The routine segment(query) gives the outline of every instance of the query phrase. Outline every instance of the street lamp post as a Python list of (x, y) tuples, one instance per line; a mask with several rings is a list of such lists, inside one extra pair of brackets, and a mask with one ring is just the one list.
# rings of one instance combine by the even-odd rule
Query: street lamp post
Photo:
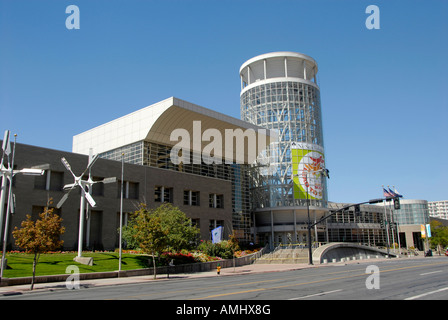
[(307, 185), (307, 213), (308, 221), (307, 225), (308, 233), (308, 239), (309, 257), (309, 265), (313, 265), (312, 256), (312, 246), (311, 231), (310, 224), (311, 226), (309, 207), (310, 209), (310, 205), (309, 201), (310, 201), (308, 194), (308, 188), (309, 182)]
[[(3, 165), (5, 154), (9, 160), (11, 149), (9, 139), (9, 132), (7, 129), (5, 133), (5, 138), (3, 142), (3, 156), (0, 165), (0, 172), (2, 179), (2, 186), (0, 192), (0, 227), (3, 223), (3, 219), (5, 218), (5, 222), (3, 236), (2, 255), (0, 269), (0, 283), (3, 276), (4, 269), (6, 268), (6, 248), (7, 244), (10, 214), (14, 212), (14, 202), (12, 190), (13, 182), (13, 178), (17, 173), (21, 173), (25, 175), (43, 175), (45, 171), (41, 169), (27, 168), (19, 170), (14, 170), (14, 163), (16, 147), (16, 142), (17, 134), (14, 135), (14, 147), (12, 151), (12, 159), (10, 163), (8, 161), (8, 169)], [(4, 206), (6, 195), (8, 196), (6, 212), (4, 212)], [(9, 188), (7, 192), (7, 180), (9, 180)]]
[[(309, 265), (313, 265), (312, 254), (312, 245), (311, 232), (311, 228), (316, 225), (316, 223), (312, 225), (311, 223), (310, 216), (310, 201), (308, 191), (309, 193), (309, 179), (308, 174), (312, 173), (314, 174), (318, 173), (322, 173), (325, 177), (329, 178), (329, 170), (324, 168), (318, 170), (312, 171), (310, 170), (306, 172), (307, 180), (306, 187), (307, 217), (308, 221), (307, 223), (308, 235)], [(295, 174), (296, 177), (300, 174)]]
[(124, 168), (124, 153), (122, 153), (121, 166), (122, 164), (121, 173), (121, 186), (120, 205), (120, 220), (119, 227), (120, 225), (119, 238), (119, 271), (121, 271), (122, 261), (122, 236), (123, 208), (123, 196)]

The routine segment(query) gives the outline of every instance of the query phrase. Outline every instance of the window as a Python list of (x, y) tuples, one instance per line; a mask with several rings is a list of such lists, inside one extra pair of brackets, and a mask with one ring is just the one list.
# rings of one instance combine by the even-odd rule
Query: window
[(139, 183), (133, 182), (128, 182), (127, 185), (127, 199), (138, 199), (139, 197)]
[(162, 202), (160, 203), (166, 202), (173, 203), (173, 188), (170, 188), (162, 186), (156, 186), (154, 195), (155, 197), (155, 202)]
[[(123, 186), (123, 198), (126, 199), (139, 199), (139, 183), (137, 182), (124, 181)], [(120, 199), (121, 195), (121, 181), (118, 181), (118, 196)]]
[[(104, 184), (102, 183), (96, 183), (92, 185), (92, 195), (95, 196), (104, 196)], [(101, 181), (104, 179), (102, 178), (93, 177), (93, 181)]]
[(44, 174), (45, 175), (35, 176), (34, 179), (34, 188), (37, 189), (43, 190), (47, 190), (47, 175), (50, 173), (46, 170)]
[(209, 207), (212, 208), (224, 208), (223, 194), (209, 194)]
[(209, 230), (210, 232), (214, 229), (221, 226), (222, 227), (224, 227), (224, 220), (209, 220)]
[(200, 195), (199, 191), (185, 190), (184, 191), (184, 205), (197, 206), (201, 205), (200, 204)]
[(200, 219), (191, 219), (191, 226), (196, 226), (194, 227), (200, 228)]
[(59, 172), (50, 170), (45, 170), (44, 175), (39, 176), (35, 176), (34, 181), (34, 188), (37, 189), (55, 191), (62, 191), (64, 185), (63, 182), (63, 172)]
[(195, 206), (199, 206), (200, 205), (199, 196), (199, 191), (192, 191), (191, 194), (192, 195), (191, 198), (191, 205)]

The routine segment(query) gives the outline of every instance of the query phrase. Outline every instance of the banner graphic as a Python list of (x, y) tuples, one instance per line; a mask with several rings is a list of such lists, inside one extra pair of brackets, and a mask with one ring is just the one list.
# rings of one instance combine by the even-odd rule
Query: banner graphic
[(307, 199), (307, 192), (309, 199), (313, 199), (322, 200), (324, 193), (323, 187), (324, 185), (324, 178), (321, 172), (314, 172), (325, 168), (324, 152), (322, 147), (317, 145), (308, 143), (292, 142), (291, 147), (292, 164), (294, 188), (294, 199)]

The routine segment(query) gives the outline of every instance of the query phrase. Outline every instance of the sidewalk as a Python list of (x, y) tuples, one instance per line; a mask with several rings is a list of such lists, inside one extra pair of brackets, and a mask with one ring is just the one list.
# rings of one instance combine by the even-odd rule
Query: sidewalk
[[(203, 277), (218, 277), (233, 275), (237, 275), (252, 274), (270, 272), (277, 272), (295, 270), (316, 267), (306, 264), (252, 264), (233, 268), (233, 267), (221, 269), (219, 276), (216, 271), (217, 270), (212, 271), (183, 274), (170, 274), (168, 279), (166, 274), (157, 275), (156, 281), (153, 279), (153, 275), (138, 276), (132, 277), (110, 278), (99, 279), (81, 280), (79, 282), (79, 288), (84, 288), (104, 286), (128, 284), (145, 282), (177, 280), (182, 279), (189, 279)], [(47, 283), (36, 283), (32, 292), (30, 289), (30, 284), (22, 285), (0, 287), (0, 296), (17, 295), (34, 292), (45, 291), (67, 290), (66, 282), (49, 282)]]
[[(259, 273), (288, 271), (320, 267), (342, 266), (348, 264), (364, 264), (387, 260), (387, 258), (378, 258), (376, 259), (353, 260), (344, 262), (310, 265), (308, 263), (294, 264), (253, 264), (232, 268), (234, 267), (222, 268), (219, 276), (215, 270), (203, 272), (176, 274), (170, 274), (168, 279), (166, 274), (157, 275), (156, 281), (153, 279), (153, 275), (149, 275), (129, 277), (111, 278), (80, 280), (79, 285), (80, 289), (84, 288), (106, 286), (159, 281), (166, 281), (184, 279), (190, 279), (202, 277), (218, 277), (234, 275), (255, 274)], [(32, 292), (29, 284), (23, 285), (10, 286), (0, 287), (0, 296), (17, 295), (42, 291), (46, 291), (67, 290), (66, 282), (49, 282), (47, 283), (36, 283)], [(412, 257), (412, 259), (420, 259), (425, 257), (420, 256), (418, 257)], [(402, 259), (410, 259), (408, 258), (399, 258)]]

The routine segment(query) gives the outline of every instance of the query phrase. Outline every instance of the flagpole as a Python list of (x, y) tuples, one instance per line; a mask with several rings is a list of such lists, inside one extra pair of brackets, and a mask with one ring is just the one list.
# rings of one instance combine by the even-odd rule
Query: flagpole
[(122, 153), (121, 174), (121, 185), (120, 204), (120, 216), (119, 229), (120, 227), (119, 234), (119, 272), (121, 271), (122, 263), (122, 239), (123, 219), (123, 196), (124, 168), (124, 153)]
[[(395, 242), (394, 229), (392, 224), (394, 221), (392, 207), (390, 202), (389, 205), (389, 209), (391, 220), (391, 231), (392, 235), (393, 247), (394, 252), (396, 252), (395, 246)], [(390, 188), (388, 185), (388, 189), (390, 190)]]
[[(390, 244), (389, 231), (387, 215), (386, 208), (386, 202), (384, 202), (384, 209), (385, 223), (387, 238), (387, 253), (388, 257), (390, 253)], [(384, 188), (384, 184), (383, 187), (383, 192), (387, 193), (387, 192)], [(385, 193), (384, 195), (386, 196)]]
[(3, 238), (3, 242), (2, 255), (0, 271), (0, 279), (2, 279), (4, 270), (7, 266), (6, 259), (6, 254), (9, 224), (11, 205), (12, 198), (11, 200), (11, 198), (13, 185), (13, 181), (14, 171), (13, 173), (14, 166), (16, 146), (16, 142), (17, 134), (15, 134), (14, 137), (14, 148), (12, 152), (12, 158), (11, 167), (7, 169), (11, 170), (10, 171), (10, 176), (9, 183), (10, 181), (8, 192), (8, 197), (7, 208), (5, 218), (5, 222)]
[[(398, 244), (398, 253), (400, 258), (401, 254), (401, 245), (400, 240), (399, 225), (398, 220), (399, 220), (397, 216), (396, 228)], [(393, 186), (394, 190), (394, 191), (397, 195), (398, 193), (395, 188), (395, 186)], [(395, 209), (394, 210), (395, 212)]]

